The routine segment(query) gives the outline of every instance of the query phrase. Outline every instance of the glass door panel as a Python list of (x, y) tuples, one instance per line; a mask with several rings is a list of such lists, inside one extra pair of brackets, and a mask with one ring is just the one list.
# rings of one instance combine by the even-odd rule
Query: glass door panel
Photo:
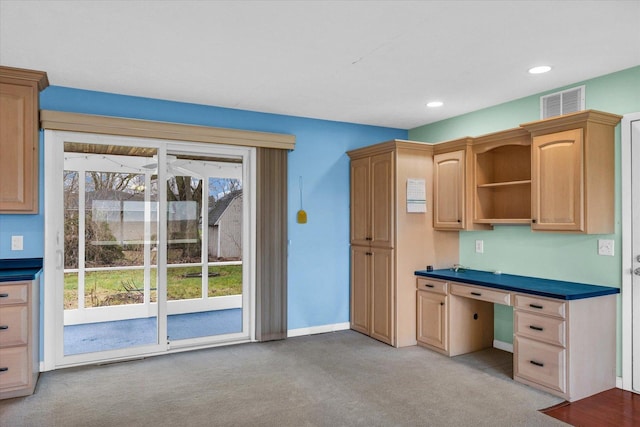
[(109, 351), (158, 343), (157, 312), (157, 267), (155, 258), (158, 232), (158, 200), (154, 160), (155, 148), (135, 155), (132, 147), (118, 146), (97, 146), (89, 144), (65, 143), (64, 166), (64, 329), (64, 356)]
[(242, 163), (236, 160), (226, 162), (219, 159), (211, 160), (204, 158), (181, 158), (177, 156), (168, 166), (169, 178), (167, 182), (168, 214), (168, 295), (168, 330), (169, 340), (187, 340), (242, 332), (243, 254), (242, 234), (244, 209), (242, 201)]

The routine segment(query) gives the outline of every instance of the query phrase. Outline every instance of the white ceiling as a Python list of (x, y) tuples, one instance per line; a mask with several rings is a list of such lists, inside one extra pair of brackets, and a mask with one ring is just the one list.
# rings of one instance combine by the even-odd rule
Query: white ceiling
[[(0, 64), (46, 71), (51, 84), (93, 90), (273, 113), (407, 129), (613, 72), (640, 65), (640, 1), (230, 1), (24, 1), (0, 0)], [(542, 75), (529, 75), (526, 69), (539, 64), (552, 65), (552, 72)], [(426, 102), (437, 99), (446, 102), (440, 109), (426, 109)]]

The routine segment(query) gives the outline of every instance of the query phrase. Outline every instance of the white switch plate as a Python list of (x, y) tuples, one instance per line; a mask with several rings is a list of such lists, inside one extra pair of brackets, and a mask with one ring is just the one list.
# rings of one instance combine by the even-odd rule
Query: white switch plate
[(14, 251), (22, 251), (23, 249), (23, 236), (19, 235), (13, 235), (15, 236), (11, 236), (11, 250)]
[(476, 240), (475, 243), (475, 252), (478, 253), (483, 253), (484, 249), (483, 248), (483, 240)]
[(598, 242), (598, 255), (605, 256), (614, 256), (614, 240), (610, 239), (599, 239)]

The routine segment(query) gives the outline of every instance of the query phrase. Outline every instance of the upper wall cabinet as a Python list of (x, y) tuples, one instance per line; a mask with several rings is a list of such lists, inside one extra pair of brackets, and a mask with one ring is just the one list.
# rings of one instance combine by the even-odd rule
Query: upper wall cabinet
[(473, 222), (479, 224), (529, 224), (531, 216), (531, 143), (529, 133), (520, 127), (474, 138), (473, 151)]
[(470, 148), (473, 140), (469, 137), (445, 142), (434, 145), (433, 202), (433, 228), (440, 230), (463, 230), (469, 228), (469, 219), (471, 218), (468, 200), (467, 175), (469, 168)]
[(537, 231), (556, 231), (595, 234), (610, 234), (614, 232), (614, 179), (615, 171), (614, 148), (614, 129), (622, 117), (617, 115), (591, 110), (584, 111), (520, 125), (532, 134), (532, 182), (531, 203), (532, 211), (531, 228)]
[(0, 66), (0, 209), (0, 213), (29, 214), (38, 212), (38, 100), (39, 92), (48, 86), (47, 74), (43, 72)]

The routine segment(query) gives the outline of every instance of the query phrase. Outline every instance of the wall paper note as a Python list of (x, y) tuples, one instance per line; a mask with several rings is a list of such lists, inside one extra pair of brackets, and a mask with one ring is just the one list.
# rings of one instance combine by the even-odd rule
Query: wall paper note
[(426, 184), (425, 179), (412, 179), (410, 177), (407, 181), (407, 213), (423, 213), (427, 211), (426, 200)]

